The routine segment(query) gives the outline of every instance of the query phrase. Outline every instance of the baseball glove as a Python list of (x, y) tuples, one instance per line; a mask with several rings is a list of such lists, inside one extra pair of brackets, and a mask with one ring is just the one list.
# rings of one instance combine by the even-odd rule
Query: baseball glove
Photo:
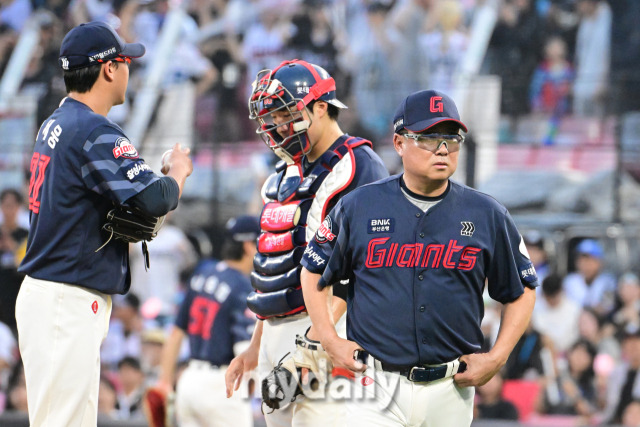
[(287, 353), (278, 364), (262, 381), (261, 387), (263, 403), (273, 410), (279, 409), (294, 401), (298, 395), (302, 394), (302, 390), (299, 383), (300, 374), (295, 365), (294, 359)]
[(102, 228), (111, 233), (113, 238), (123, 240), (129, 243), (136, 243), (142, 241), (151, 241), (157, 234), (164, 221), (164, 217), (156, 217), (148, 215), (137, 209), (124, 206), (118, 206), (107, 213), (107, 221)]

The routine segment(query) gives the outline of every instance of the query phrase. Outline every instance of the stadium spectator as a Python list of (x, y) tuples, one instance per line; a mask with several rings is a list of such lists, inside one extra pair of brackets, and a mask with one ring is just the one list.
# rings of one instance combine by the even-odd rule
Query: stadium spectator
[(609, 319), (615, 329), (614, 332), (617, 338), (621, 338), (625, 333), (629, 333), (640, 330), (640, 280), (636, 274), (632, 273), (624, 273), (618, 281), (617, 294), (619, 305), (612, 313)]
[(542, 298), (537, 301), (536, 307), (532, 316), (532, 322), (536, 330), (548, 337), (553, 344), (554, 351), (558, 353), (563, 353), (571, 347), (576, 341), (578, 337), (578, 320), (580, 315), (581, 309), (575, 302), (567, 298), (562, 288), (562, 278), (556, 275), (549, 275), (542, 282)]
[[(523, 239), (531, 260), (533, 264), (540, 283), (550, 274), (552, 267), (549, 262), (548, 254), (545, 248), (545, 240), (540, 232), (533, 230), (523, 234)], [(541, 296), (542, 288), (541, 286), (537, 288), (536, 287), (537, 297)]]
[(462, 29), (462, 5), (456, 0), (446, 0), (439, 3), (435, 10), (437, 17), (437, 27), (419, 36), (420, 51), (427, 61), (429, 87), (447, 93), (453, 93), (455, 79), (459, 72), (462, 61), (466, 53), (468, 42), (468, 36)]
[(567, 275), (563, 281), (563, 285), (566, 295), (582, 307), (594, 308), (600, 317), (606, 315), (614, 308), (614, 300), (616, 284), (616, 279), (612, 274), (603, 271), (604, 251), (602, 246), (598, 241), (591, 239), (583, 239), (575, 248), (575, 261), (576, 271)]
[(498, 20), (490, 40), (486, 59), (489, 64), (489, 71), (501, 77), (502, 85), (501, 112), (505, 115), (516, 117), (529, 112), (528, 98), (527, 94), (533, 73), (542, 56), (544, 23), (537, 13), (532, 0), (506, 0), (501, 6)]
[(597, 348), (598, 354), (605, 354), (617, 359), (620, 357), (620, 347), (619, 343), (612, 334), (605, 329), (603, 320), (593, 308), (583, 308), (578, 319), (579, 331), (579, 339), (584, 339), (588, 341)]
[(543, 364), (541, 353), (549, 347), (549, 340), (533, 327), (531, 322), (527, 329), (518, 342), (511, 353), (505, 365), (503, 371), (505, 379), (537, 379), (545, 376), (545, 370)]
[(98, 399), (98, 420), (115, 420), (119, 418), (117, 403), (117, 392), (114, 383), (110, 379), (101, 374), (100, 381)]
[(395, 106), (399, 104), (402, 98), (399, 94), (406, 93), (404, 89), (408, 81), (404, 78), (408, 70), (412, 70), (414, 60), (404, 64), (400, 59), (404, 44), (402, 36), (390, 23), (389, 12), (392, 2), (381, 0), (374, 0), (366, 4), (366, 20), (356, 36), (351, 39), (345, 55), (352, 78), (352, 96), (354, 100), (363, 137), (376, 141), (391, 133), (388, 124), (389, 117), (393, 117)]
[(573, 110), (576, 115), (583, 116), (600, 116), (604, 115), (609, 76), (612, 20), (611, 10), (607, 2), (600, 0), (577, 0), (577, 8), (581, 18), (577, 35), (575, 58), (575, 68), (576, 74), (573, 89)]
[(0, 25), (6, 25), (12, 30), (17, 33), (21, 31), (32, 13), (33, 8), (30, 0), (0, 0)]
[(569, 98), (574, 76), (573, 69), (567, 58), (567, 49), (565, 41), (556, 35), (547, 39), (545, 45), (544, 58), (534, 72), (530, 86), (530, 99), (532, 112), (541, 114), (548, 118), (548, 128), (542, 144), (549, 145), (555, 143), (555, 137), (560, 121), (569, 111), (570, 107)]
[(2, 281), (0, 288), (0, 321), (8, 325), (12, 330), (16, 330), (15, 311), (15, 303), (24, 275), (18, 272), (17, 268), (25, 253), (28, 231), (19, 224), (19, 213), (23, 200), (23, 196), (18, 190), (9, 188), (4, 190), (0, 194), (0, 209), (2, 213), (2, 221), (0, 225), (0, 277)]
[(633, 333), (627, 333), (623, 339), (622, 344), (622, 357), (623, 361), (613, 371), (609, 379), (607, 396), (608, 398), (607, 405), (604, 412), (605, 418), (609, 423), (620, 423), (626, 408), (632, 401), (640, 399), (640, 377), (639, 373), (640, 365), (640, 330)]
[(109, 327), (109, 330), (101, 349), (101, 362), (108, 368), (115, 369), (119, 361), (128, 356), (132, 357), (139, 358), (141, 354), (141, 338), (143, 330), (143, 319), (140, 313), (140, 301), (134, 292), (130, 292), (123, 296), (113, 298), (113, 311)]
[(478, 400), (475, 406), (474, 415), (474, 419), (509, 420), (518, 420), (519, 416), (517, 408), (509, 401), (505, 400), (502, 395), (503, 384), (504, 380), (500, 371), (495, 376), (484, 385), (476, 388), (478, 395)]
[(595, 384), (594, 359), (596, 355), (596, 348), (590, 343), (584, 339), (573, 344), (567, 353), (566, 359), (560, 359), (558, 366), (558, 373), (555, 380), (558, 393), (552, 397), (549, 392), (550, 388), (546, 388), (541, 407), (539, 411), (546, 414), (578, 415), (583, 418), (583, 422), (588, 424), (590, 419), (597, 409), (597, 400)]
[(611, 38), (611, 67), (610, 80), (613, 93), (608, 99), (613, 104), (609, 110), (616, 114), (622, 114), (633, 111), (640, 111), (640, 79), (638, 79), (638, 71), (640, 67), (640, 28), (637, 24), (640, 13), (640, 3), (636, 0), (617, 0), (609, 2), (612, 13), (612, 21), (616, 25), (612, 25)]
[(7, 412), (15, 412), (22, 413), (26, 415), (28, 410), (27, 404), (26, 383), (24, 372), (23, 362), (19, 361), (14, 365), (8, 381), (6, 409)]
[(142, 400), (145, 388), (144, 381), (144, 377), (139, 360), (132, 357), (124, 357), (118, 364), (118, 376), (121, 387), (117, 396), (118, 404), (119, 418), (125, 420), (141, 420), (145, 419), (142, 404)]

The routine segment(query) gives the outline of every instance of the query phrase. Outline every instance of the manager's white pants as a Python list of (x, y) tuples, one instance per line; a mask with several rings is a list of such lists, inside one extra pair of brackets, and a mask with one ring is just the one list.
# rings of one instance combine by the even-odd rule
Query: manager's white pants
[[(322, 399), (309, 399), (299, 395), (292, 404), (269, 413), (270, 409), (264, 405), (265, 419), (268, 427), (338, 427), (345, 426), (346, 407), (343, 400), (332, 400), (328, 394)], [(311, 321), (306, 312), (289, 317), (268, 319), (264, 321), (259, 357), (258, 372), (260, 380), (268, 375), (269, 373), (288, 352), (290, 357), (295, 352), (296, 346), (295, 342), (296, 334), (303, 335), (311, 325)], [(340, 336), (346, 336), (345, 316), (343, 316), (337, 327)], [(255, 386), (260, 387), (260, 382)]]
[(373, 360), (370, 356), (368, 366), (364, 374), (356, 375), (353, 396), (347, 402), (347, 426), (352, 427), (402, 427), (406, 426), (435, 427), (469, 427), (473, 417), (473, 404), (475, 392), (474, 387), (458, 387), (451, 377), (427, 383), (410, 382), (405, 376), (394, 373), (375, 370)]
[(110, 296), (96, 291), (73, 285), (36, 279), (26, 276), (23, 282), (16, 301), (16, 317), (20, 350), (24, 366), (30, 427), (95, 427), (97, 423), (97, 406), (100, 371), (100, 346), (107, 334), (112, 305)]
[(179, 427), (253, 427), (253, 418), (250, 398), (242, 393), (237, 392), (230, 398), (226, 398), (225, 376), (226, 366), (220, 368), (211, 366), (208, 362), (191, 360), (188, 366), (181, 375), (177, 384), (176, 395), (176, 414)]

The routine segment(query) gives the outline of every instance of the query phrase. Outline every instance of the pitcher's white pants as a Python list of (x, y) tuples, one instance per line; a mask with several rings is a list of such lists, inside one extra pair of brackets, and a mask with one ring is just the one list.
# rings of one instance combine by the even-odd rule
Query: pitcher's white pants
[(30, 427), (95, 427), (97, 423), (97, 406), (100, 371), (100, 346), (107, 334), (112, 306), (110, 296), (93, 290), (73, 285), (36, 279), (26, 276), (23, 282), (16, 301), (16, 317), (19, 339), (19, 345), (25, 372)]

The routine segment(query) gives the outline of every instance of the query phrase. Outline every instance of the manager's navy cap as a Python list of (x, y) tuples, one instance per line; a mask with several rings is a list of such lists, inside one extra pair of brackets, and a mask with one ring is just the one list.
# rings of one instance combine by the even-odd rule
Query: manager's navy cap
[(459, 125), (462, 130), (467, 132), (467, 127), (460, 121), (460, 117), (456, 106), (453, 100), (445, 94), (434, 90), (424, 90), (409, 95), (400, 105), (396, 111), (393, 121), (394, 133), (399, 133), (403, 128), (415, 132), (422, 132), (435, 125), (444, 122), (454, 122)]
[(60, 67), (65, 70), (72, 70), (82, 68), (119, 57), (137, 58), (143, 56), (145, 52), (145, 47), (139, 43), (125, 43), (115, 31), (112, 27), (105, 23), (96, 21), (79, 25), (71, 30), (67, 34), (63, 40), (60, 50), (59, 61)]
[(256, 240), (261, 231), (260, 221), (257, 216), (243, 215), (228, 220), (226, 224), (226, 229), (232, 240), (239, 242)]

